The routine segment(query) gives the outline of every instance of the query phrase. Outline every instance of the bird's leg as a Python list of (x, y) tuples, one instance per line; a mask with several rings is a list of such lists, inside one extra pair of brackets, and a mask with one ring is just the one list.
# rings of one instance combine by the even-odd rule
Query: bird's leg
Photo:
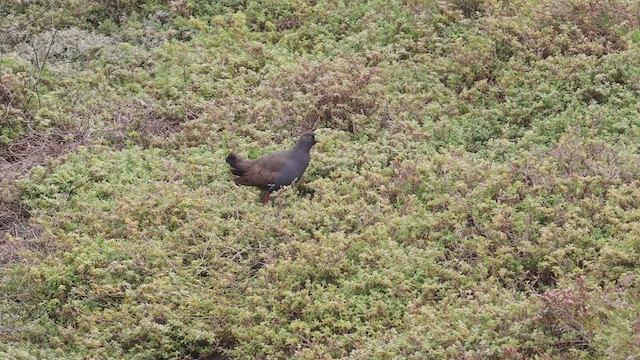
[(266, 192), (266, 193), (263, 198), (263, 205), (267, 205), (268, 201), (269, 201), (270, 193), (271, 192)]

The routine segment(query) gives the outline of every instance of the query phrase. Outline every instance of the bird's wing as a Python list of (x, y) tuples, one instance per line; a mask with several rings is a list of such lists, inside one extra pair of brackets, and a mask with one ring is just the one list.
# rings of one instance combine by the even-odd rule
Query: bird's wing
[(236, 183), (243, 185), (247, 185), (257, 187), (266, 190), (270, 190), (273, 185), (278, 174), (289, 160), (289, 155), (287, 151), (283, 151), (270, 154), (256, 160), (255, 159), (249, 168), (248, 166), (241, 177), (236, 179)]
[(261, 167), (267, 171), (278, 173), (285, 165), (291, 158), (291, 151), (280, 151), (278, 152), (272, 153), (255, 160), (255, 166)]

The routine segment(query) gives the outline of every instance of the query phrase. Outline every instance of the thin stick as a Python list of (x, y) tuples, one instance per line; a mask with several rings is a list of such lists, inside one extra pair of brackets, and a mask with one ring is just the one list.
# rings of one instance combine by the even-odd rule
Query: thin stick
[(29, 42), (33, 50), (35, 58), (36, 66), (38, 73), (37, 79), (34, 84), (34, 90), (36, 94), (38, 102), (38, 108), (41, 104), (39, 90), (38, 85), (42, 79), (42, 74), (47, 61), (50, 55), (51, 49), (55, 41), (56, 36), (59, 29), (54, 29), (54, 31), (49, 42), (46, 52), (41, 63), (40, 61), (36, 47), (33, 41)]

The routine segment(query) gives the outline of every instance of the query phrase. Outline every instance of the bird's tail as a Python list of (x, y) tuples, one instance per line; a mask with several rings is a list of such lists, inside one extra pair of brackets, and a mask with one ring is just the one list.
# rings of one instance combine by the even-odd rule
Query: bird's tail
[(227, 156), (226, 161), (230, 166), (231, 168), (231, 172), (235, 175), (240, 176), (244, 173), (244, 169), (239, 165), (242, 163), (242, 159), (237, 156), (236, 154), (232, 153)]
[(233, 153), (231, 153), (226, 157), (226, 161), (231, 167), (235, 167), (237, 163), (238, 159), (237, 155)]

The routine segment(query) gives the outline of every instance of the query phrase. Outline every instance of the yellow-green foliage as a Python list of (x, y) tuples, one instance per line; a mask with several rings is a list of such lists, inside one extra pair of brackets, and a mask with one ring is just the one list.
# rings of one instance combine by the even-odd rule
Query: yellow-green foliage
[[(296, 0), (56, 1), (26, 0), (0, 6), (0, 150), (1, 220), (0, 257), (0, 357), (14, 359), (528, 359), (630, 359), (640, 354), (640, 104), (640, 6), (622, 0), (461, 1), (300, 1)], [(313, 128), (319, 140), (302, 182), (273, 196), (269, 206), (262, 207), (256, 189), (234, 186), (224, 157), (231, 151), (253, 158), (291, 146), (299, 134)], [(33, 231), (15, 231), (14, 220), (24, 226), (28, 216)]]

